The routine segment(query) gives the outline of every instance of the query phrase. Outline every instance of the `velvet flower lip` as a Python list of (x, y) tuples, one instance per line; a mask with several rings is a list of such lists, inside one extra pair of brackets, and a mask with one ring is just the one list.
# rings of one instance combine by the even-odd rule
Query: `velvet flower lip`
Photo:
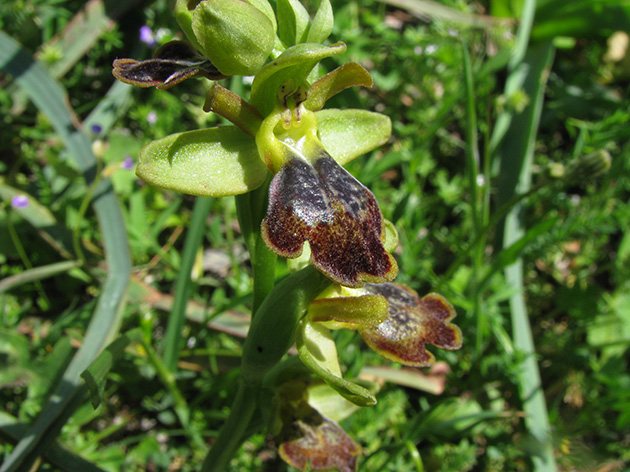
[(281, 430), (277, 436), (279, 444), (278, 451), (283, 460), (299, 470), (309, 470), (318, 471), (337, 470), (341, 472), (353, 472), (357, 470), (358, 459), (362, 451), (360, 446), (334, 421), (326, 417), (309, 404), (308, 386), (297, 380), (286, 382), (279, 390), (280, 402), (279, 414), (281, 426)]
[(350, 287), (360, 287), (367, 281), (379, 282), (393, 279), (397, 272), (396, 261), (383, 247), (384, 237), (383, 220), (376, 200), (372, 193), (330, 157), (328, 153), (322, 151), (312, 164), (298, 157), (289, 160), (273, 178), (270, 188), (268, 212), (262, 224), (262, 236), (270, 249), (283, 257), (296, 258), (302, 253), (303, 244), (308, 241), (311, 252), (311, 263), (335, 282)]

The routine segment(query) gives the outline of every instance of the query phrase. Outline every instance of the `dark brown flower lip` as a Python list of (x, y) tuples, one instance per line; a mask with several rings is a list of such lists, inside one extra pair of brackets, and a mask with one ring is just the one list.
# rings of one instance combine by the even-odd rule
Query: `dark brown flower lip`
[(462, 346), (462, 334), (460, 328), (450, 322), (456, 315), (455, 309), (442, 295), (431, 293), (421, 298), (410, 288), (397, 284), (366, 284), (366, 290), (370, 293), (383, 296), (389, 304), (389, 316), (378, 326), (359, 330), (360, 335), (371, 348), (384, 357), (408, 366), (421, 367), (431, 365), (435, 360), (434, 355), (426, 349), (426, 344), (431, 344), (441, 349), (456, 350)]
[(311, 263), (320, 271), (339, 284), (350, 287), (361, 287), (367, 282), (383, 282), (392, 280), (398, 274), (395, 260), (383, 247), (384, 233), (382, 216), (374, 195), (323, 150), (319, 157), (311, 164), (298, 157), (289, 160), (274, 177), (271, 184), (268, 212), (262, 224), (262, 235), (269, 249), (284, 257), (295, 258), (301, 254), (304, 242), (308, 241), (311, 251)]

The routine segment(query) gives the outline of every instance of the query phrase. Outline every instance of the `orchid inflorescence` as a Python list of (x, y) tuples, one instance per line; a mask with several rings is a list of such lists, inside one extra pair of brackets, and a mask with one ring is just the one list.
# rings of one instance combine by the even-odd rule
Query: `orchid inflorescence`
[[(323, 44), (332, 31), (333, 19), (329, 0), (322, 0), (312, 20), (296, 0), (277, 1), (277, 15), (267, 0), (177, 0), (175, 16), (190, 42), (173, 41), (161, 46), (150, 60), (116, 59), (113, 74), (121, 81), (143, 87), (168, 88), (196, 75), (215, 81), (236, 75), (254, 75), (249, 102), (214, 82), (207, 95), (204, 110), (219, 114), (234, 124), (174, 134), (150, 143), (141, 151), (136, 173), (143, 180), (158, 187), (205, 197), (248, 195), (265, 201), (239, 212), (241, 227), (251, 227), (254, 235), (273, 254), (296, 260), (291, 266), (299, 270), (268, 292), (255, 311), (242, 359), (242, 387), (272, 389), (278, 406), (270, 416), (270, 431), (279, 438), (281, 457), (298, 469), (355, 471), (360, 448), (338, 425), (308, 404), (310, 388), (315, 384), (312, 375), (282, 376), (282, 359), (294, 340), (303, 365), (347, 400), (362, 406), (375, 405), (374, 386), (343, 378), (331, 330), (345, 328), (358, 331), (370, 348), (387, 358), (408, 366), (429, 366), (435, 359), (425, 348), (426, 343), (451, 350), (461, 347), (461, 331), (450, 323), (456, 312), (441, 294), (418, 295), (407, 287), (392, 283), (399, 269), (392, 254), (398, 242), (394, 226), (384, 219), (373, 194), (341, 166), (384, 143), (391, 134), (391, 122), (385, 115), (361, 110), (321, 109), (330, 97), (350, 86), (373, 86), (369, 73), (357, 63), (348, 63), (319, 78), (319, 61), (345, 52), (345, 43)], [(253, 257), (264, 250), (255, 244), (247, 244)]]

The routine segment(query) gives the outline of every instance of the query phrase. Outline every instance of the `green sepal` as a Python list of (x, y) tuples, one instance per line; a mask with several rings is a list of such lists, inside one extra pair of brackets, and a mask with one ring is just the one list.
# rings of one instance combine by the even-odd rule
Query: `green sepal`
[[(340, 42), (329, 46), (309, 43), (299, 44), (286, 50), (276, 59), (268, 63), (257, 73), (252, 85), (251, 102), (265, 117), (273, 111), (278, 101), (277, 93), (283, 84), (291, 82), (297, 87), (306, 83), (308, 75), (318, 62), (326, 58), (345, 52), (346, 44)], [(220, 71), (220, 66), (215, 63)]]
[(308, 12), (298, 0), (278, 0), (277, 5), (278, 17), (279, 21), (278, 26), (278, 35), (280, 39), (286, 47), (292, 46), (306, 41), (307, 32), (309, 27), (310, 19)]
[(254, 139), (234, 126), (221, 126), (212, 128), (173, 134), (150, 143), (141, 150), (139, 163), (136, 170), (138, 177), (150, 184), (162, 188), (205, 197), (219, 197), (236, 195), (248, 192), (260, 186), (266, 178), (267, 170), (259, 158)]
[(182, 0), (177, 0), (174, 8), (175, 18), (187, 38), (199, 52), (203, 51), (203, 47), (199, 43), (193, 31), (192, 24), (194, 9), (200, 1)]
[(372, 406), (376, 404), (376, 397), (367, 389), (342, 377), (338, 361), (336, 348), (329, 329), (319, 323), (310, 323), (307, 318), (303, 318), (298, 325), (296, 332), (296, 344), (299, 356), (303, 363), (315, 374), (323, 380), (350, 402), (360, 406)]
[(313, 43), (323, 43), (330, 35), (332, 31), (334, 22), (333, 11), (329, 0), (321, 0), (317, 11), (311, 23), (306, 40), (306, 42)]
[(315, 112), (318, 122), (318, 136), (323, 146), (340, 165), (344, 165), (361, 155), (373, 150), (386, 142), (391, 135), (391, 120), (384, 115), (378, 113), (355, 109), (342, 110), (336, 109), (327, 109)]
[(373, 81), (368, 71), (359, 64), (351, 62), (343, 65), (323, 76), (313, 83), (308, 93), (308, 97), (304, 103), (305, 107), (313, 111), (320, 110), (328, 99), (336, 94), (349, 87), (358, 86), (373, 87)]
[(383, 221), (385, 237), (384, 246), (386, 251), (390, 253), (394, 252), (398, 246), (399, 239), (398, 238), (398, 233), (394, 224), (390, 221), (384, 218)]
[(320, 322), (325, 323), (326, 327), (332, 329), (342, 329), (340, 328), (353, 329), (375, 327), (382, 323), (387, 317), (389, 313), (387, 300), (383, 296), (365, 294), (357, 296), (329, 298), (322, 298), (314, 300), (309, 307), (308, 315), (311, 322)]
[(201, 2), (194, 10), (192, 22), (192, 28), (196, 38), (206, 56), (219, 71), (225, 75), (253, 75), (262, 67), (272, 51), (275, 38), (275, 29), (267, 15), (248, 3), (241, 0), (214, 0)]
[(255, 7), (260, 11), (268, 18), (272, 25), (274, 33), (277, 31), (277, 25), (276, 16), (272, 6), (267, 0), (247, 0), (249, 4)]

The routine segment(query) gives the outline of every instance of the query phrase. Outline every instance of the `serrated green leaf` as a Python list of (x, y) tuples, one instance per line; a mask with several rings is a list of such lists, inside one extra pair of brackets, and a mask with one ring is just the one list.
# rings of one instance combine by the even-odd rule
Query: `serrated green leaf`
[(340, 165), (344, 165), (357, 157), (366, 153), (384, 144), (391, 135), (391, 122), (389, 118), (378, 113), (352, 109), (346, 110), (330, 109), (315, 111), (318, 121), (318, 136), (323, 145), (330, 154)]
[(267, 169), (259, 157), (254, 139), (232, 125), (174, 134), (150, 143), (142, 149), (138, 166), (136, 172), (139, 177), (152, 185), (193, 195), (209, 197), (218, 197), (242, 194), (255, 189), (263, 183), (267, 174)]

